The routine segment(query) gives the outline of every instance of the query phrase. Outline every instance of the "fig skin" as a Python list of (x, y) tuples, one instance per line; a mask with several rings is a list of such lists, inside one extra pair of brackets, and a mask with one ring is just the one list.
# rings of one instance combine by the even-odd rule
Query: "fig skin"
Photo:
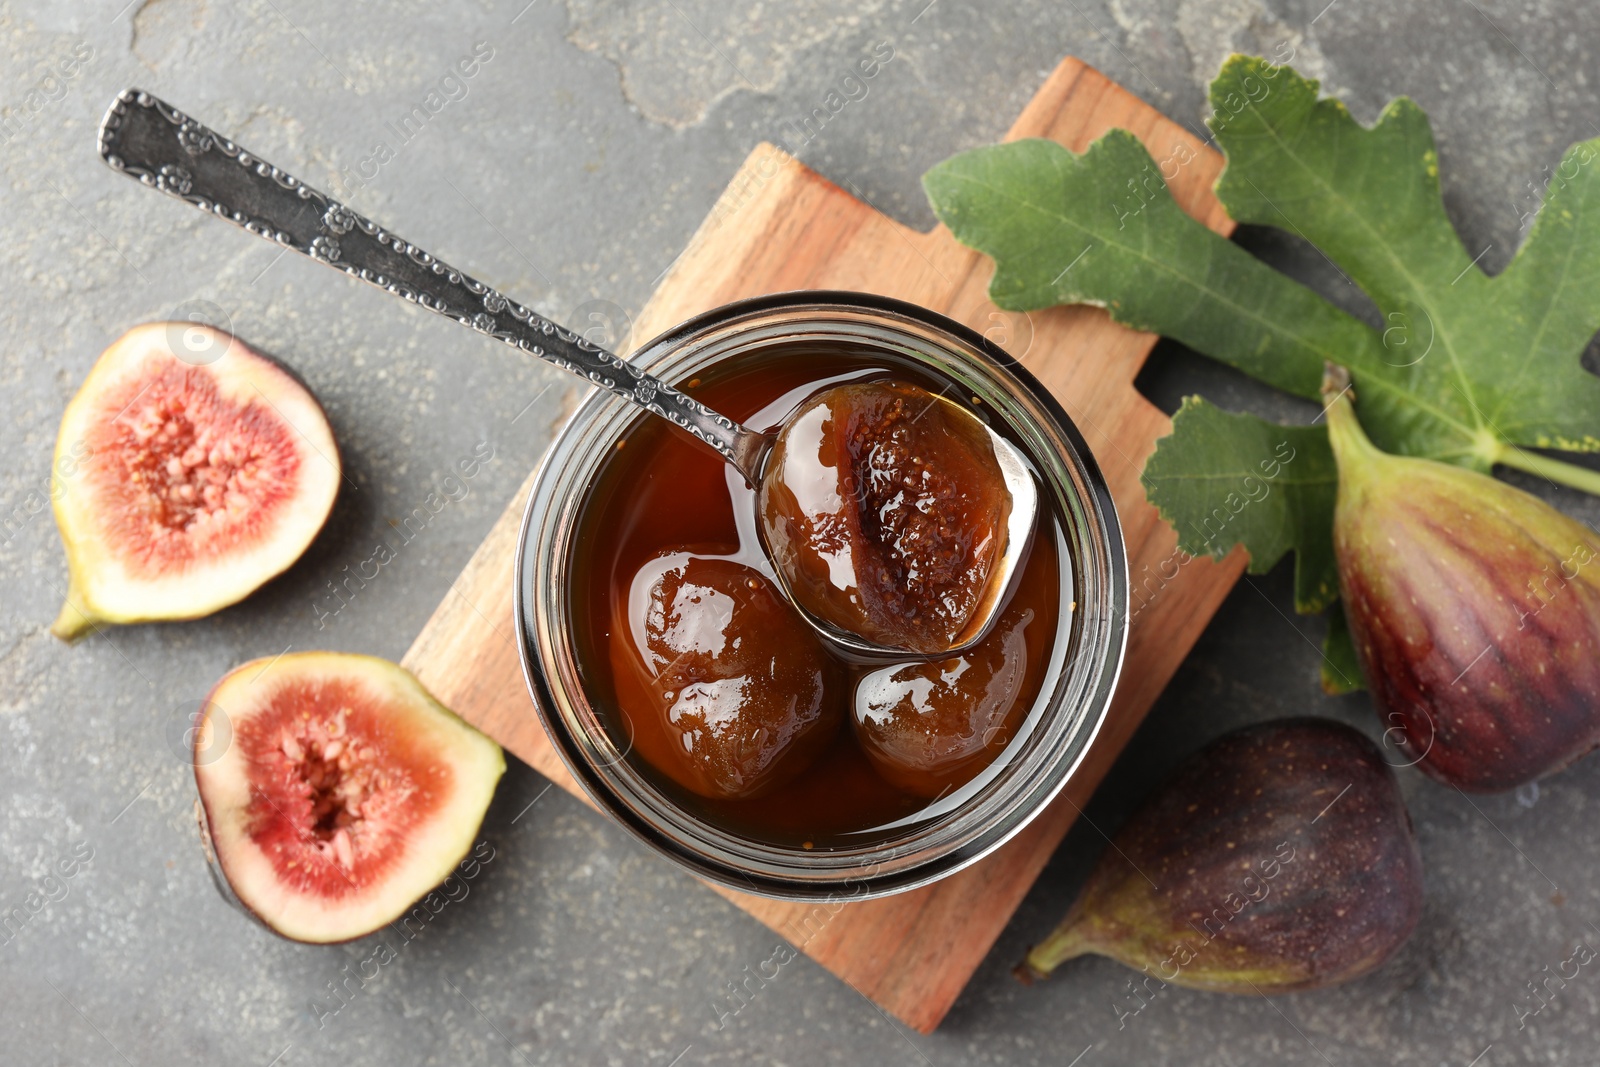
[(214, 877), (219, 870), (234, 903), (286, 939), (310, 943), (337, 943), (365, 936), (398, 919), (455, 871), (472, 848), (505, 765), (502, 748), (435, 700), (409, 671), (381, 658), (344, 653), (306, 652), (250, 661), (225, 674), (207, 697), (194, 732), (194, 766), (203, 843)]
[(1600, 744), (1600, 536), (1538, 499), (1490, 476), (1438, 462), (1382, 453), (1363, 434), (1347, 391), (1327, 409), (1329, 432), (1340, 474), (1334, 529), (1341, 595), (1362, 671), (1385, 727), (1420, 769), (1441, 782), (1472, 792), (1504, 792), (1560, 770)]
[[(133, 327), (103, 352), (62, 416), (52, 471), (51, 500), (70, 568), (66, 601), (50, 632), (70, 643), (103, 624), (195, 619), (236, 603), (295, 563), (318, 534), (331, 511), (342, 476), (339, 451), (324, 411), (305, 385), (283, 365), (223, 331), (190, 323), (156, 322)], [(193, 362), (175, 347), (181, 338), (216, 354)]]
[(1046, 975), (1064, 961), (1088, 953), (1106, 955), (1161, 982), (1210, 991), (1255, 995), (1323, 988), (1358, 978), (1382, 964), (1411, 934), (1421, 915), (1423, 896), (1420, 853), (1394, 774), (1373, 742), (1351, 727), (1326, 719), (1292, 718), (1253, 725), (1220, 737), (1184, 762), (1124, 826), (1099, 861), (1066, 918), (1046, 940), (1033, 948), (1017, 974), (1025, 980)]

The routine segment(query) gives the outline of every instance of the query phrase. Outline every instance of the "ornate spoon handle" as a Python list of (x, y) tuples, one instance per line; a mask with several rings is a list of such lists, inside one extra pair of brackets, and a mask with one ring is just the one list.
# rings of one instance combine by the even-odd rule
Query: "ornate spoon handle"
[(111, 168), (254, 233), (579, 375), (676, 424), (714, 448), (755, 484), (766, 439), (445, 263), (204, 126), (162, 100), (140, 90), (127, 89), (111, 103), (99, 130), (99, 153)]

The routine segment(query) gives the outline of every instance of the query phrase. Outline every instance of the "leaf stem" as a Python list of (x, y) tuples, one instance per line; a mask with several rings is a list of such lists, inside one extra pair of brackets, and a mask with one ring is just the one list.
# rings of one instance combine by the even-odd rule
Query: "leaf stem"
[(1542, 476), (1553, 481), (1600, 497), (1600, 472), (1511, 446), (1505, 445), (1495, 460), (1500, 464)]

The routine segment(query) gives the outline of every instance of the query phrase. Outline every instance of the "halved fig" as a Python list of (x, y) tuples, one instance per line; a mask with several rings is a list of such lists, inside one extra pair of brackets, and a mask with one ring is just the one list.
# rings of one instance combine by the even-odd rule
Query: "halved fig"
[(338, 450), (325, 415), (313, 395), (279, 364), (226, 333), (190, 323), (149, 323), (128, 331), (103, 353), (64, 414), (57, 441), (52, 490), (55, 514), (67, 553), (70, 576), (68, 596), (51, 632), (70, 641), (100, 624), (198, 618), (233, 604), (294, 563), (310, 544), (331, 512), (341, 475)]
[[(195, 732), (195, 774), (211, 852), (238, 901), (272, 930), (292, 940), (327, 944), (361, 937), (392, 922), (448, 876), (472, 846), (505, 765), (502, 748), (437, 702), (409, 672), (383, 659), (352, 654), (308, 652), (249, 662), (226, 674), (208, 696)], [(226, 728), (232, 739), (219, 758), (210, 742)]]

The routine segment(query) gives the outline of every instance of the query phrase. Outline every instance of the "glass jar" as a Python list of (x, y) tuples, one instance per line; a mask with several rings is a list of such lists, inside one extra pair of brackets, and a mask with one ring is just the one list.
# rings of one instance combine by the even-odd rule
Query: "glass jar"
[(630, 763), (628, 739), (612, 737), (583, 687), (574, 645), (570, 577), (578, 519), (597, 473), (632, 424), (647, 416), (606, 390), (591, 392), (548, 450), (530, 493), (516, 560), (515, 591), (518, 644), (527, 685), (554, 748), (593, 801), (646, 844), (700, 876), (736, 889), (786, 899), (867, 899), (924, 885), (977, 861), (1016, 834), (1060, 792), (1084, 758), (1107, 712), (1125, 649), (1128, 590), (1125, 552), (1111, 494), (1081, 434), (1049, 392), (1010, 356), (968, 328), (914, 305), (858, 292), (802, 291), (737, 302), (700, 315), (648, 342), (633, 357), (634, 364), (669, 381), (685, 382), (725, 359), (792, 342), (867, 346), (918, 364), (957, 384), (1008, 427), (1031, 461), (1041, 484), (1041, 505), (1055, 508), (1062, 539), (1065, 640), (1058, 640), (1049, 676), (1030, 716), (995, 765), (924, 812), (900, 834), (890, 833), (860, 846), (812, 850), (754, 841), (708, 823), (685, 810)]

